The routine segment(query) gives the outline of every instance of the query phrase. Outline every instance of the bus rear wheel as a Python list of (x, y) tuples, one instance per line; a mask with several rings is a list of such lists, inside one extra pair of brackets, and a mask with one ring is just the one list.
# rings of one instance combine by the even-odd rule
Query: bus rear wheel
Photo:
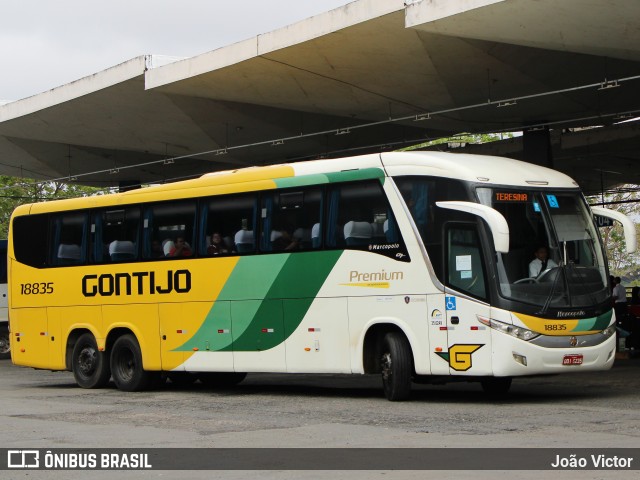
[(103, 352), (99, 351), (96, 340), (93, 335), (89, 333), (85, 333), (79, 337), (74, 346), (72, 353), (72, 369), (76, 382), (80, 387), (89, 389), (105, 387), (111, 377), (108, 356)]
[(8, 328), (5, 326), (0, 326), (0, 359), (6, 359), (10, 358), (10, 340)]
[(153, 385), (156, 372), (148, 372), (143, 369), (142, 356), (139, 344), (134, 335), (126, 334), (118, 338), (114, 344), (111, 353), (111, 370), (114, 382), (119, 390), (126, 391), (142, 391)]
[(410, 346), (404, 335), (397, 332), (392, 332), (384, 335), (381, 362), (381, 369), (384, 393), (387, 399), (391, 401), (399, 401), (408, 399), (410, 395), (412, 376), (412, 366)]

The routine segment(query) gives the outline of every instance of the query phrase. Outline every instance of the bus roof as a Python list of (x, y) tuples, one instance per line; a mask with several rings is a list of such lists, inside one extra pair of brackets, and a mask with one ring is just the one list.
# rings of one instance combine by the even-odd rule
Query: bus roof
[(415, 151), (417, 152), (393, 152), (334, 159), (307, 161), (298, 163), (246, 168), (209, 173), (195, 179), (153, 186), (110, 195), (104, 195), (26, 205), (17, 208), (14, 214), (42, 213), (52, 211), (72, 210), (93, 207), (134, 204), (139, 202), (168, 200), (176, 197), (191, 198), (204, 195), (237, 193), (251, 191), (326, 183), (364, 178), (381, 178), (385, 176), (412, 175), (425, 175), (458, 179), (472, 182), (525, 187), (542, 186), (557, 188), (577, 188), (577, 183), (564, 174), (551, 169), (508, 158), (478, 155)]
[[(525, 186), (544, 186), (554, 188), (577, 188), (579, 184), (565, 174), (549, 168), (509, 158), (493, 156), (424, 151), (426, 152), (393, 152), (381, 154), (382, 160), (390, 176), (413, 174), (440, 176), (474, 182), (502, 185)], [(412, 174), (407, 171), (413, 167), (420, 167), (415, 169)]]

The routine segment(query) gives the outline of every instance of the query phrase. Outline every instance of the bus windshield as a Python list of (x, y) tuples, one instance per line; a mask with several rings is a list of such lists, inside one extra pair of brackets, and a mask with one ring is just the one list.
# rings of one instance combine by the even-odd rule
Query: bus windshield
[(596, 227), (582, 195), (577, 191), (546, 191), (491, 187), (476, 188), (479, 201), (499, 211), (508, 222), (510, 234), (510, 246), (508, 254), (498, 253), (496, 257), (500, 295), (510, 300), (540, 306), (543, 314), (549, 309), (582, 308), (600, 304), (608, 299), (607, 270)]

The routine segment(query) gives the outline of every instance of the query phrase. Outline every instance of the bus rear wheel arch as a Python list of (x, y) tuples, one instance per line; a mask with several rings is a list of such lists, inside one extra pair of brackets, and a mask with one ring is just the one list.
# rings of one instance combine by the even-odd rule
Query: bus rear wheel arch
[(79, 336), (74, 344), (71, 356), (71, 368), (76, 382), (80, 387), (89, 389), (96, 388), (101, 388), (107, 385), (111, 376), (108, 355), (98, 349), (97, 343), (93, 334), (87, 332)]

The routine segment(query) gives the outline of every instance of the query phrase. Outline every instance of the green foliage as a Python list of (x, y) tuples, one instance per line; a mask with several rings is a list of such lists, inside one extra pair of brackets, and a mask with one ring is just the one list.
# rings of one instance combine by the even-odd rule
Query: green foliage
[(67, 198), (83, 197), (111, 193), (111, 189), (103, 189), (60, 182), (38, 182), (34, 180), (28, 179), (5, 176), (0, 176), (0, 238), (7, 238), (10, 217), (14, 209), (18, 206), (24, 204)]
[[(627, 254), (623, 228), (619, 223), (615, 222), (614, 226), (601, 228), (600, 232), (604, 242), (611, 274), (615, 276), (635, 278), (628, 286), (640, 284), (639, 272), (640, 268), (640, 251), (631, 254)], [(619, 188), (619, 192), (604, 195), (604, 203), (621, 202), (607, 205), (607, 208), (614, 209), (632, 218), (636, 225), (636, 234), (640, 239), (640, 193), (634, 185), (626, 185)], [(588, 199), (595, 205), (601, 201), (601, 197)]]
[(513, 133), (507, 132), (505, 133), (471, 134), (462, 134), (450, 137), (441, 138), (404, 148), (397, 151), (408, 151), (424, 149), (430, 147), (446, 144), (454, 148), (460, 147), (469, 144), (482, 144), (515, 137)]

